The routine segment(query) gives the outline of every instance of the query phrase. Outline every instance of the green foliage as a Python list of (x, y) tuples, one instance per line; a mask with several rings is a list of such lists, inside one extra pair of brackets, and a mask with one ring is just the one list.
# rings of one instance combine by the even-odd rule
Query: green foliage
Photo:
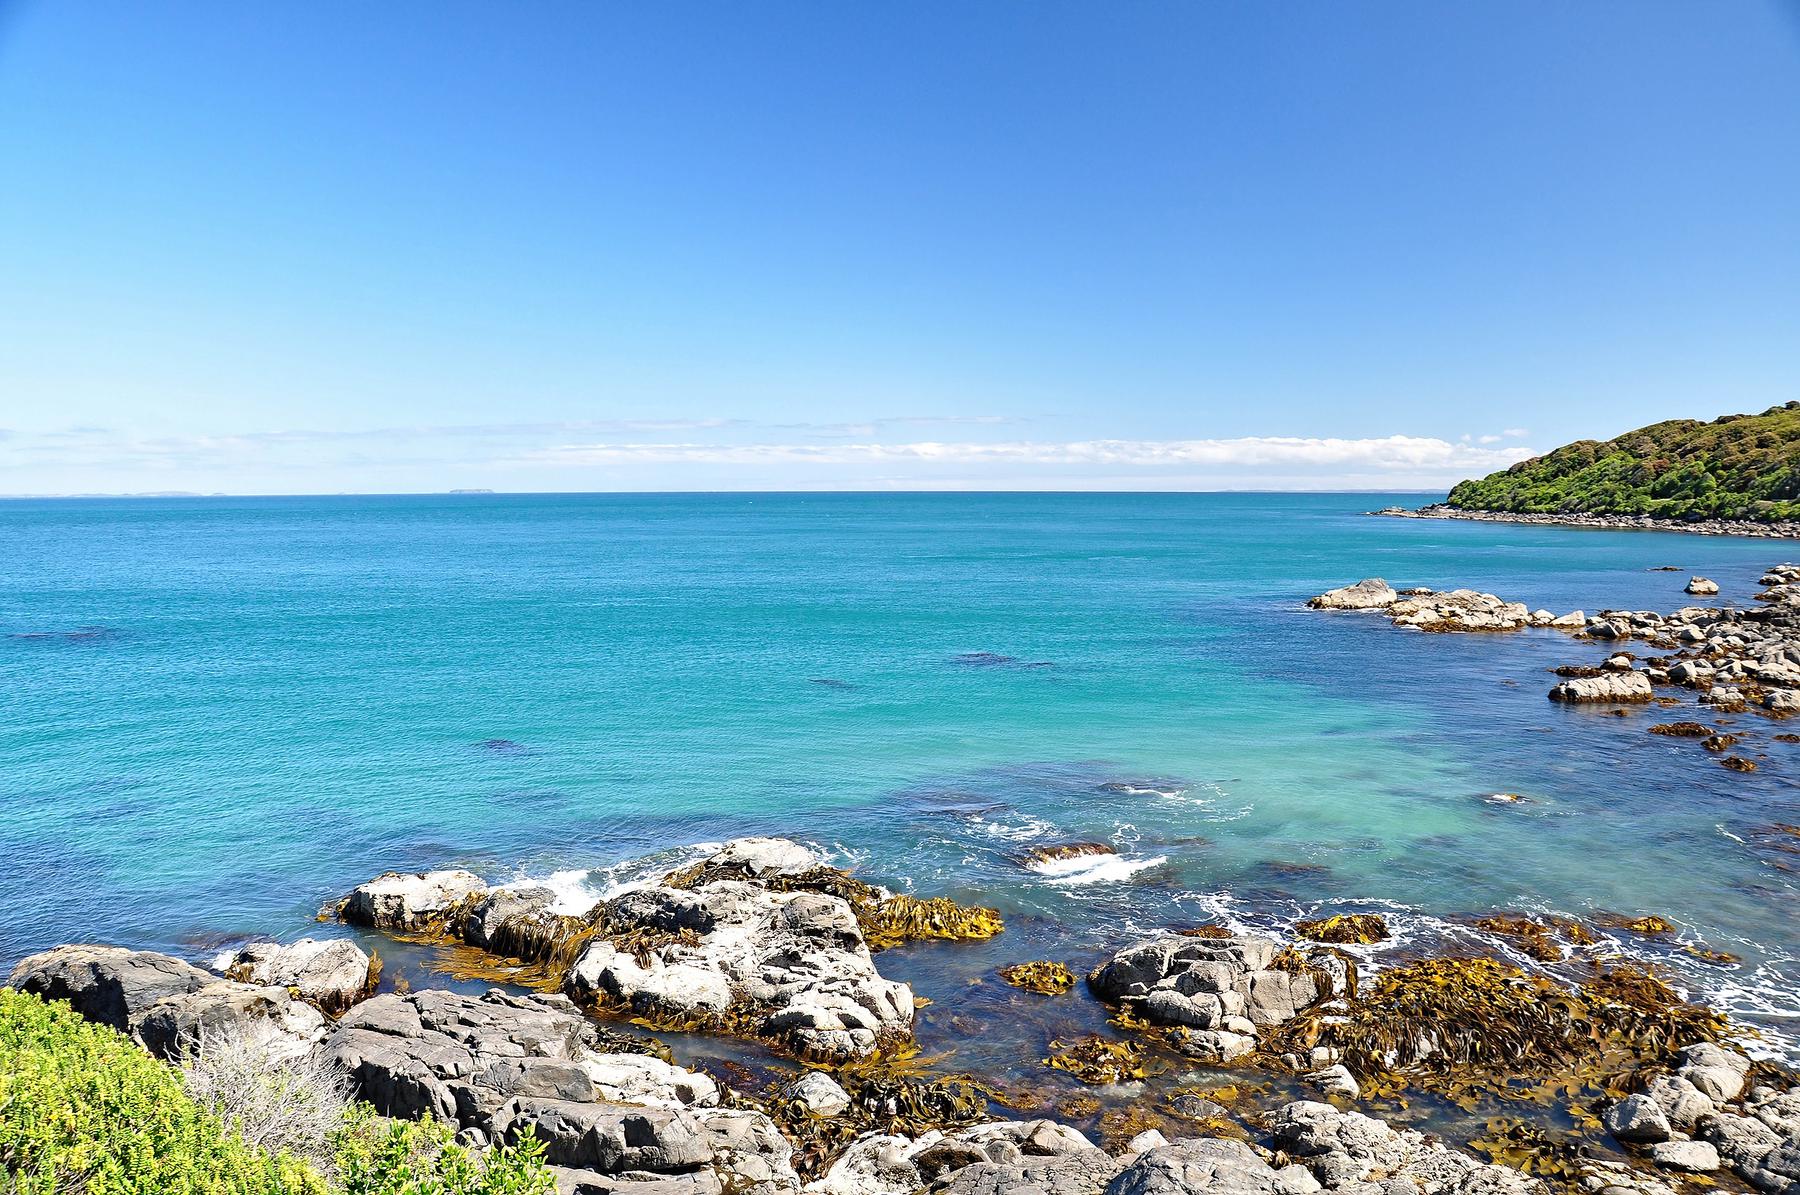
[(374, 1117), (366, 1105), (360, 1105), (347, 1121), (336, 1162), (344, 1195), (554, 1195), (555, 1182), (542, 1162), (544, 1147), (528, 1131), (516, 1145), (496, 1147), (481, 1156), (454, 1143), (451, 1128), (436, 1120), (408, 1121), (385, 1120)]
[(1646, 515), (1667, 518), (1736, 518), (1766, 520), (1800, 518), (1800, 402), (1791, 402), (1757, 415), (1727, 415), (1713, 421), (1673, 420), (1647, 426), (1606, 442), (1578, 441), (1479, 480), (1463, 481), (1450, 492), (1448, 504), (1456, 508), (1524, 513), (1584, 513)]
[(188, 1098), (175, 1072), (108, 1027), (86, 1023), (63, 1003), (47, 1004), (32, 996), (0, 988), (0, 1161), (21, 1195), (59, 1195), (76, 1189), (88, 1195), (320, 1195), (328, 1189), (314, 1172), (286, 1155), (271, 1155), (254, 1149)]
[(327, 1177), (289, 1153), (261, 1150), (191, 1097), (179, 1074), (112, 1029), (84, 1021), (65, 1004), (0, 988), (0, 1162), (10, 1195), (361, 1195), (554, 1195), (554, 1178), (543, 1164), (544, 1146), (527, 1133), (517, 1144), (478, 1153), (453, 1143), (452, 1129), (436, 1121), (391, 1121), (376, 1117), (366, 1104), (355, 1105), (331, 1136), (335, 1174)]

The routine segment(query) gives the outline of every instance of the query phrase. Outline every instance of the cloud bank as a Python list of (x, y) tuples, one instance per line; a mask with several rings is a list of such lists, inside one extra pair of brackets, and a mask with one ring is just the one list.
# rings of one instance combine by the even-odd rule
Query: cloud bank
[[(1022, 421), (988, 416), (896, 416), (843, 423), (763, 423), (730, 419), (654, 419), (182, 434), (82, 427), (15, 435), (0, 442), (8, 493), (127, 492), (176, 489), (243, 493), (374, 492), (477, 487), (518, 490), (845, 489), (1434, 489), (1505, 467), (1531, 454), (1515, 440), (1523, 430), (1446, 438), (1400, 434), (1357, 438), (1276, 436), (1163, 439), (1018, 437)], [(944, 439), (914, 438), (929, 424), (954, 432)]]

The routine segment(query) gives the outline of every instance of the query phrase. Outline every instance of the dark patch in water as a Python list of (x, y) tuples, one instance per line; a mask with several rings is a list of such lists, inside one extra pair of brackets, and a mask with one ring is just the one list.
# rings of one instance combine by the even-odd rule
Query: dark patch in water
[(555, 806), (567, 806), (571, 799), (569, 794), (555, 790), (501, 790), (493, 793), (491, 798), (494, 803), (502, 806), (538, 809)]
[(247, 934), (206, 929), (195, 929), (182, 934), (177, 939), (177, 944), (187, 951), (208, 956), (216, 954), (227, 948), (238, 948), (255, 942), (274, 941), (268, 934)]
[(505, 739), (491, 739), (480, 742), (476, 747), (489, 754), (507, 757), (516, 757), (532, 754), (532, 749), (523, 744)]
[(975, 668), (1010, 668), (1033, 669), (1054, 666), (1052, 661), (1027, 661), (1014, 657), (987, 651), (979, 651), (959, 654), (951, 658), (951, 663), (959, 666)]
[(21, 641), (54, 641), (70, 643), (94, 642), (116, 638), (118, 633), (111, 628), (96, 625), (77, 627), (69, 630), (18, 632), (9, 634), (8, 638)]
[(849, 682), (835, 678), (809, 678), (809, 683), (836, 690), (854, 690), (857, 686)]
[(1275, 860), (1259, 862), (1254, 870), (1263, 875), (1279, 878), (1310, 877), (1325, 877), (1331, 875), (1331, 869), (1325, 865), (1313, 863)]

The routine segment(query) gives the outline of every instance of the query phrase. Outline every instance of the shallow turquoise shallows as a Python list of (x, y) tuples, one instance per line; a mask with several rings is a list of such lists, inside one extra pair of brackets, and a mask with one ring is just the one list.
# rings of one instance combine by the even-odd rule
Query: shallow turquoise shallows
[[(1597, 662), (1604, 650), (1554, 633), (1431, 635), (1396, 630), (1377, 616), (1306, 611), (1307, 596), (1373, 574), (1400, 585), (1473, 586), (1550, 609), (1678, 608), (1688, 571), (1716, 578), (1727, 601), (1748, 603), (1762, 570), (1800, 550), (1773, 542), (1371, 518), (1361, 512), (1406, 497), (1362, 495), (819, 495), (467, 496), (5, 502), (0, 517), (0, 962), (64, 940), (97, 939), (195, 954), (233, 936), (305, 933), (319, 904), (379, 870), (456, 864), (604, 892), (625, 860), (742, 833), (784, 833), (820, 843), (876, 881), (997, 904), (1014, 927), (987, 948), (923, 951), (892, 964), (945, 1006), (951, 975), (1044, 954), (1079, 961), (1145, 927), (1218, 921), (1273, 928), (1319, 910), (1387, 908), (1402, 931), (1399, 950), (1473, 942), (1467, 918), (1493, 909), (1668, 915), (1688, 942), (1744, 956), (1738, 969), (1711, 967), (1671, 943), (1622, 940), (1784, 1040), (1800, 985), (1799, 839), (1774, 827), (1799, 822), (1800, 746), (1773, 741), (1774, 723), (1740, 715), (1755, 774), (1732, 773), (1692, 742), (1647, 735), (1646, 726), (1692, 712), (1645, 709), (1626, 717), (1550, 704), (1548, 666)], [(1017, 860), (1034, 843), (1110, 841), (1121, 858), (1060, 876), (1027, 872)]]

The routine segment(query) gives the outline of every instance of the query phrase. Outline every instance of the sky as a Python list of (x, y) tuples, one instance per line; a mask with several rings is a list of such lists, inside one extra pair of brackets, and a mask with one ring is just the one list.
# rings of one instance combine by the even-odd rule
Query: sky
[(1438, 489), (1578, 438), (1603, 438), (1658, 419), (1760, 410), (1800, 396), (1800, 0), (1134, 2), (842, 2), (208, 3), (0, 0), (0, 493), (234, 493), (806, 489)]

